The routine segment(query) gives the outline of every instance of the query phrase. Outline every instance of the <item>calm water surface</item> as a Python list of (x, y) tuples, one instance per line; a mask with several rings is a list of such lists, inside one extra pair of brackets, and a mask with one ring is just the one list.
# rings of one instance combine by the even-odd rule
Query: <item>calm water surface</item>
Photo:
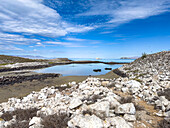
[[(74, 76), (95, 75), (100, 75), (108, 73), (111, 70), (105, 70), (105, 68), (110, 68), (115, 69), (120, 67), (123, 65), (112, 65), (96, 63), (91, 63), (93, 64), (74, 64), (62, 65), (58, 65), (51, 67), (46, 68), (37, 70), (35, 70), (35, 72), (42, 73), (58, 73), (63, 75), (64, 76), (70, 76), (74, 75)], [(120, 59), (115, 59), (118, 60), (113, 62), (132, 62), (134, 60), (122, 60), (120, 61)], [(94, 72), (93, 69), (101, 69), (101, 72)], [(106, 60), (100, 60), (106, 62), (110, 62), (112, 61)], [(79, 59), (82, 60), (84, 59)], [(78, 60), (77, 58), (76, 60)], [(113, 61), (113, 59), (111, 60)]]

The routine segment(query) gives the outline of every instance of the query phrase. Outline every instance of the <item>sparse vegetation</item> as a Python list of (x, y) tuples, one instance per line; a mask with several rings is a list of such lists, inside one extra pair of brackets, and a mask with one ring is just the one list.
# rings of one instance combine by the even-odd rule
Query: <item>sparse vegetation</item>
[(87, 115), (86, 114), (92, 115), (92, 112), (90, 110), (86, 110), (82, 112), (83, 115)]
[(65, 113), (61, 113), (59, 114), (50, 115), (48, 116), (43, 118), (42, 126), (43, 124), (44, 126), (44, 128), (67, 128), (67, 123), (70, 119), (70, 117)]
[(140, 105), (135, 103), (135, 105), (134, 103), (136, 111), (141, 111), (145, 109), (144, 107)]
[(136, 114), (136, 120), (141, 121), (141, 116), (138, 114)]
[(16, 116), (16, 120), (18, 121), (29, 120), (29, 118), (31, 118), (35, 116), (36, 116), (36, 114), (38, 110), (39, 109), (33, 108), (32, 109), (28, 109), (22, 110), (24, 109), (18, 109), (12, 112), (7, 112), (2, 115), (1, 118), (5, 120), (5, 121), (9, 121), (9, 120), (13, 119), (13, 116)]
[(142, 73), (137, 76), (138, 77), (144, 77), (142, 76), (146, 75), (146, 73)]
[(93, 95), (91, 99), (93, 103), (98, 101), (97, 100), (97, 99), (101, 99), (102, 97), (99, 95)]
[(147, 57), (147, 55), (144, 51), (144, 53), (142, 53), (142, 57), (141, 58), (143, 59)]
[(170, 88), (168, 88), (163, 91), (158, 92), (158, 96), (165, 96), (166, 98), (166, 99), (170, 100), (170, 95), (169, 97), (170, 92)]
[(8, 128), (29, 128), (29, 121), (17, 121), (16, 123), (9, 126), (6, 127)]
[(125, 67), (124, 70), (131, 70), (131, 68), (129, 67)]
[(162, 121), (158, 122), (158, 127), (156, 128), (169, 128), (170, 126), (170, 122), (164, 119), (165, 120), (160, 120)]
[(112, 83), (107, 86), (109, 88), (115, 87), (115, 83)]
[(135, 73), (138, 73), (140, 71), (137, 69), (131, 72)]
[(131, 103), (133, 99), (133, 97), (129, 96), (127, 97), (122, 97), (120, 101), (121, 104), (127, 103)]
[(137, 78), (132, 79), (135, 80), (141, 83), (142, 83), (142, 80), (141, 80)]
[(31, 59), (19, 57), (13, 56), (4, 55), (0, 55), (0, 65), (3, 65), (17, 63), (30, 62), (43, 62), (47, 60), (39, 59)]

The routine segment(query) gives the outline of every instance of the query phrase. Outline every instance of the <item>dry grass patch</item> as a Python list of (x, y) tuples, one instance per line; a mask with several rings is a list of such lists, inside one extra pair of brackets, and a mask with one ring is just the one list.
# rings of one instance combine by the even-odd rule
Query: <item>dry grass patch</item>
[(15, 116), (16, 116), (16, 120), (19, 121), (28, 120), (33, 117), (37, 115), (36, 114), (38, 110), (39, 109), (33, 108), (32, 109), (28, 109), (22, 110), (24, 109), (18, 109), (12, 112), (6, 112), (0, 117), (6, 121), (8, 121), (14, 118), (12, 117)]
[(48, 116), (43, 118), (42, 126), (43, 124), (44, 126), (44, 128), (67, 128), (67, 123), (70, 119), (70, 117), (65, 113), (61, 113), (59, 114), (50, 115)]

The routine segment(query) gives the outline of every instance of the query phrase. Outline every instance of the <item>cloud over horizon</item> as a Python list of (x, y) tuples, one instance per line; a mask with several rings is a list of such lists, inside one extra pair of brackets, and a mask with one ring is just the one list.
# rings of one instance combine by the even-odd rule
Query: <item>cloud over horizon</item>
[(103, 30), (98, 32), (103, 35), (115, 33), (113, 29), (123, 24), (129, 23), (134, 20), (139, 19), (146, 19), (149, 17), (159, 15), (170, 11), (170, 1), (168, 0), (117, 0), (81, 0), (77, 1), (73, 0), (13, 0), (0, 0), (0, 50), (15, 50), (22, 51), (22, 47), (20, 48), (17, 46), (25, 45), (33, 51), (34, 51), (33, 47), (44, 47), (50, 45), (50, 44), (58, 46), (69, 47), (87, 47), (90, 43), (96, 45), (101, 43), (101, 41), (93, 39), (88, 39), (88, 37), (75, 37), (79, 34), (82, 35), (89, 32), (93, 31), (97, 33), (99, 28)]

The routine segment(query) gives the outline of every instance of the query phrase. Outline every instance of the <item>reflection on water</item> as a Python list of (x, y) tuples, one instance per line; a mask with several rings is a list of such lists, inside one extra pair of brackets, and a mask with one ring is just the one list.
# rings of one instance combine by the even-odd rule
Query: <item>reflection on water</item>
[[(95, 63), (93, 64), (75, 64), (63, 65), (59, 65), (55, 66), (42, 69), (36, 70), (35, 71), (35, 72), (42, 73), (59, 73), (63, 75), (63, 76), (78, 75), (78, 76), (81, 75), (100, 75), (108, 73), (111, 70), (105, 70), (105, 68), (110, 68), (115, 69), (120, 67), (123, 65), (111, 65), (105, 64)], [(94, 72), (93, 69), (101, 69), (101, 72)]]
[[(78, 75), (100, 75), (105, 74), (111, 71), (109, 70), (105, 70), (105, 68), (112, 68), (112, 70), (118, 68), (122, 66), (123, 65), (111, 65), (100, 63), (91, 63), (87, 64), (75, 64), (63, 65), (59, 65), (55, 66), (42, 69), (38, 70), (35, 70), (35, 72), (42, 73), (58, 73), (64, 75), (62, 76)], [(112, 62), (131, 62), (135, 60), (131, 59), (101, 59), (103, 60), (98, 60), (96, 61)], [(85, 59), (79, 58), (81, 59), (71, 59), (74, 60), (90, 60), (92, 61), (97, 59)], [(101, 72), (94, 72), (93, 69), (101, 69)]]

